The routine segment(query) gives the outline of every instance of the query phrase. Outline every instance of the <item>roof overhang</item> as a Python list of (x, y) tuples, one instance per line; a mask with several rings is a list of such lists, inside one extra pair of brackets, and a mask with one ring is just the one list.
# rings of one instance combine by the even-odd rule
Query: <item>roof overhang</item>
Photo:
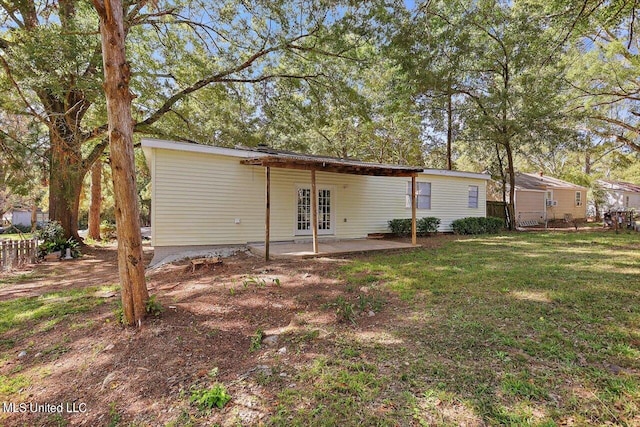
[(330, 158), (318, 158), (302, 156), (272, 155), (264, 156), (241, 160), (241, 164), (268, 167), (272, 167), (288, 169), (307, 170), (312, 170), (336, 173), (348, 174), (380, 176), (403, 177), (410, 177), (422, 172), (424, 168), (396, 165), (390, 165), (361, 162)]

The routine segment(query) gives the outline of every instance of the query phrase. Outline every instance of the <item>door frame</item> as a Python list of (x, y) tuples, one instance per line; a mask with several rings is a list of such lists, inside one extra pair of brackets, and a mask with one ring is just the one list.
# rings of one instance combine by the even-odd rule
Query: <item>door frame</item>
[[(326, 236), (329, 235), (335, 235), (336, 231), (336, 202), (337, 200), (336, 185), (317, 185), (317, 191), (326, 190), (330, 190), (330, 218), (331, 228), (328, 230), (318, 230), (318, 235)], [(298, 203), (298, 191), (301, 189), (306, 189), (311, 190), (311, 183), (307, 184), (296, 184), (293, 194), (294, 199), (293, 208), (294, 206), (293, 219), (293, 236), (312, 236), (312, 229), (304, 230), (298, 230), (297, 227)], [(320, 221), (320, 212), (318, 212), (318, 221)], [(318, 200), (318, 210), (320, 209), (319, 198)]]

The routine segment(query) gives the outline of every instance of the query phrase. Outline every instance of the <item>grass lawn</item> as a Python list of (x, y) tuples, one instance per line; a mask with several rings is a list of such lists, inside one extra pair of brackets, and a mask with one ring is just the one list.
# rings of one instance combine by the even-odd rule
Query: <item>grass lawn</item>
[[(326, 426), (466, 426), (529, 425), (539, 426), (640, 425), (640, 234), (590, 231), (563, 233), (519, 233), (452, 240), (438, 247), (328, 261), (316, 260), (268, 264), (269, 274), (278, 274), (278, 282), (253, 277), (268, 267), (249, 257), (236, 262), (241, 270), (189, 273), (186, 265), (148, 280), (159, 289), (168, 284), (166, 292), (157, 294), (167, 311), (138, 331), (123, 331), (114, 324), (116, 303), (96, 296), (97, 291), (114, 291), (114, 286), (59, 290), (36, 297), (0, 300), (0, 400), (25, 399), (28, 392), (47, 396), (45, 389), (57, 387), (63, 397), (80, 395), (91, 403), (91, 421), (116, 426), (162, 425), (173, 426), (219, 425)], [(195, 397), (226, 398), (224, 390), (202, 391), (213, 377), (229, 391), (230, 403), (223, 409), (198, 410), (189, 400)], [(290, 314), (296, 328), (282, 334), (276, 348), (261, 346), (262, 330), (288, 324)], [(0, 290), (42, 279), (43, 271), (0, 280)], [(41, 418), (37, 425), (70, 425), (65, 417)], [(325, 275), (301, 274), (312, 263)], [(65, 394), (65, 383), (87, 387)], [(291, 307), (277, 326), (273, 317)], [(239, 343), (225, 354), (220, 344)], [(238, 418), (250, 410), (261, 418)], [(23, 360), (16, 357), (23, 348), (29, 354)], [(108, 384), (111, 371), (121, 379)], [(195, 293), (170, 293), (193, 287)], [(180, 388), (166, 386), (177, 378)], [(47, 274), (73, 264), (60, 264)], [(135, 409), (130, 403), (145, 398)], [(225, 260), (224, 268), (231, 268), (232, 260)], [(95, 270), (102, 264), (87, 264)]]
[(10, 233), (12, 234), (6, 233), (8, 234), (0, 234), (0, 240), (29, 240), (33, 238), (33, 233)]
[[(314, 379), (311, 387), (281, 393), (278, 416), (271, 422), (281, 425), (398, 425), (413, 422), (419, 425), (609, 425), (640, 425), (640, 245), (637, 234), (590, 233), (525, 233), (460, 240), (440, 248), (354, 260), (340, 271), (347, 288), (355, 292), (365, 286), (383, 286), (396, 292), (413, 307), (404, 321), (387, 326), (384, 339), (373, 341), (354, 332), (336, 340), (336, 354), (319, 360), (302, 374)], [(299, 402), (307, 402), (307, 409), (299, 410)]]

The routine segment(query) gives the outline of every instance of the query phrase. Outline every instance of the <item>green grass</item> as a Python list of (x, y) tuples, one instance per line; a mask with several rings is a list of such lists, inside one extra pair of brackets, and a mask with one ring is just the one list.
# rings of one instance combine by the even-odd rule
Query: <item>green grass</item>
[(26, 297), (0, 302), (0, 334), (15, 329), (21, 329), (40, 320), (40, 328), (51, 328), (66, 315), (87, 312), (100, 305), (105, 303), (105, 299), (93, 295), (96, 291), (103, 288), (91, 287), (80, 289), (47, 293), (35, 298)]
[(280, 392), (277, 414), (269, 421), (273, 425), (448, 425), (468, 424), (553, 426), (571, 422), (575, 425), (639, 425), (640, 417), (640, 242), (638, 233), (555, 233), (551, 232), (484, 236), (456, 241), (442, 247), (356, 259), (341, 268), (339, 274), (347, 295), (356, 287), (378, 282), (407, 302), (410, 313), (387, 323), (385, 331), (394, 339), (384, 345), (345, 330), (341, 334), (349, 337), (348, 345), (337, 341), (334, 353), (303, 370), (298, 378), (305, 386)]
[(33, 271), (29, 272), (0, 278), (0, 288), (4, 285), (10, 285), (15, 284), (26, 283), (34, 281), (44, 277), (43, 275), (37, 274)]
[(15, 233), (10, 233), (12, 234), (6, 233), (8, 234), (0, 234), (0, 240), (27, 240), (32, 239), (34, 235), (31, 233), (21, 233), (23, 234)]

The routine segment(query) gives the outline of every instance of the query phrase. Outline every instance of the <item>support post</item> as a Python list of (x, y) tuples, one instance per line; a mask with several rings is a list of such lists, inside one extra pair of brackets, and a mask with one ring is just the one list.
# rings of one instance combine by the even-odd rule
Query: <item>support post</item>
[(414, 174), (411, 181), (411, 196), (412, 218), (412, 245), (417, 245), (417, 229), (416, 218), (417, 214), (416, 207), (417, 202), (416, 195), (416, 175)]
[(316, 182), (316, 172), (313, 168), (311, 171), (311, 223), (312, 229), (313, 247), (313, 251), (316, 255), (319, 251), (318, 244), (318, 202), (317, 198), (318, 196)]
[(265, 170), (266, 177), (265, 192), (265, 248), (265, 260), (269, 262), (270, 256), (270, 194), (270, 168), (268, 165)]

